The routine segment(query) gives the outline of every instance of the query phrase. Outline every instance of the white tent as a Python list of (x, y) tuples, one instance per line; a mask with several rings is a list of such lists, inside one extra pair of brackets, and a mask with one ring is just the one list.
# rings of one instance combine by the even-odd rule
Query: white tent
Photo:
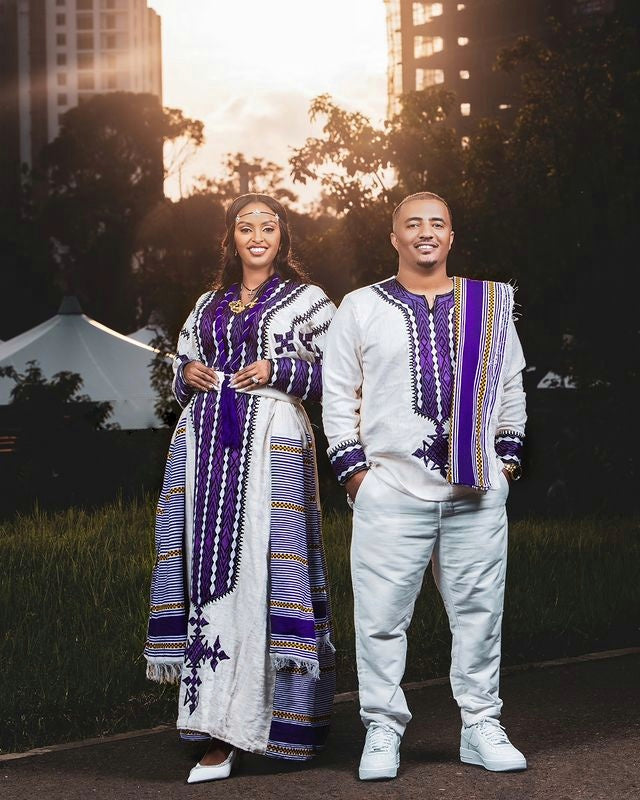
[(138, 342), (146, 345), (150, 345), (150, 343), (154, 338), (158, 336), (158, 330), (149, 326), (145, 326), (130, 334), (126, 337)]
[[(84, 382), (80, 392), (89, 396), (94, 401), (109, 401), (113, 407), (113, 413), (108, 422), (117, 424), (123, 429), (136, 429), (158, 427), (162, 424), (153, 411), (156, 395), (150, 381), (150, 366), (156, 351), (144, 344), (137, 342), (85, 316), (75, 297), (65, 297), (57, 315), (26, 332), (0, 344), (0, 366), (12, 366), (19, 372), (24, 372), (28, 361), (35, 360), (46, 378), (50, 379), (56, 372), (69, 371), (80, 374)], [(0, 405), (8, 405), (14, 382), (11, 378), (0, 378)]]
[(150, 315), (147, 324), (143, 327), (132, 333), (128, 334), (128, 338), (133, 339), (146, 345), (150, 345), (151, 341), (158, 336), (161, 331), (161, 319), (157, 312), (153, 311)]

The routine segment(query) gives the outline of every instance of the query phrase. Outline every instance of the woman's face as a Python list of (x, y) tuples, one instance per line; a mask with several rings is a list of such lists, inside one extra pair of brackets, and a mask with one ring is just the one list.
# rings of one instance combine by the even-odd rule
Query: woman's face
[(263, 269), (271, 265), (275, 260), (281, 240), (280, 226), (274, 212), (265, 204), (261, 202), (250, 202), (239, 211), (239, 217), (236, 221), (234, 235), (235, 246), (244, 267), (248, 269)]

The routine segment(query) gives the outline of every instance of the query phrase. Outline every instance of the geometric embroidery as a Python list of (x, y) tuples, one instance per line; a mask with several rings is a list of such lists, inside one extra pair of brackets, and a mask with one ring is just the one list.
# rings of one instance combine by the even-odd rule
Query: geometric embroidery
[(446, 467), (448, 456), (448, 435), (440, 431), (436, 431), (436, 433), (428, 437), (429, 441), (423, 440), (422, 447), (415, 450), (412, 455), (421, 459), (427, 469), (438, 470), (446, 478)]
[(283, 334), (274, 333), (274, 338), (279, 343), (275, 348), (275, 355), (282, 355), (285, 351), (290, 352), (295, 352), (295, 345), (293, 344), (294, 332), (295, 331), (291, 330)]
[(203, 616), (200, 608), (195, 608), (195, 615), (190, 618), (189, 622), (193, 629), (189, 645), (185, 652), (185, 667), (190, 668), (190, 675), (181, 679), (187, 689), (185, 693), (184, 704), (189, 706), (190, 714), (194, 712), (199, 702), (199, 688), (202, 682), (198, 674), (198, 669), (203, 667), (208, 661), (214, 673), (220, 661), (229, 660), (229, 656), (221, 649), (219, 637), (218, 635), (212, 648), (202, 633), (203, 628), (209, 624)]
[(299, 334), (299, 338), (302, 344), (306, 350), (312, 353), (314, 352), (314, 347), (312, 343), (314, 335), (312, 332), (305, 332), (307, 333), (301, 331)]
[(452, 328), (454, 304), (452, 292), (436, 296), (432, 310), (428, 306), (425, 298), (407, 291), (395, 278), (372, 287), (375, 292), (384, 300), (399, 310), (403, 315), (409, 343), (409, 367), (413, 399), (413, 412), (430, 420), (435, 427), (435, 433), (422, 442), (422, 447), (417, 448), (411, 455), (422, 460), (427, 469), (438, 470), (445, 476), (448, 457), (448, 436), (445, 431), (451, 412), (455, 353)]

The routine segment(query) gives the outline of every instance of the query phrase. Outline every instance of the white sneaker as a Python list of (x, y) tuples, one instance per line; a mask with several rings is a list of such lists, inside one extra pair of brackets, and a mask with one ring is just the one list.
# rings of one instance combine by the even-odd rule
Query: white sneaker
[(396, 777), (400, 761), (399, 752), (400, 736), (388, 726), (380, 723), (371, 723), (368, 728), (359, 767), (359, 779), (364, 780), (391, 779)]
[(523, 770), (527, 768), (527, 763), (524, 755), (511, 744), (503, 726), (494, 718), (483, 718), (478, 723), (468, 726), (463, 726), (461, 731), (460, 758), (463, 763), (479, 765), (491, 771), (500, 771)]

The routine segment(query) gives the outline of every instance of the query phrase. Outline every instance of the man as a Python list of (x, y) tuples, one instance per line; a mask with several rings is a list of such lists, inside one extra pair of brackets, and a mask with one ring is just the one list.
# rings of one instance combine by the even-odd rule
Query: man
[(399, 255), (397, 276), (347, 294), (330, 325), (324, 359), (324, 423), (332, 466), (348, 494), (354, 511), (351, 559), (361, 714), (367, 733), (358, 775), (364, 780), (396, 777), (399, 762), (399, 742), (411, 717), (400, 685), (406, 661), (406, 633), (428, 561), (448, 613), (452, 635), (451, 685), (462, 716), (460, 760), (496, 771), (526, 769), (526, 759), (509, 741), (500, 723), (499, 666), (507, 548), (506, 501), (511, 481), (520, 478), (520, 459), (526, 416), (521, 374), (525, 362), (512, 319), (514, 290), (507, 284), (448, 277), (446, 260), (454, 239), (450, 207), (439, 195), (423, 192), (406, 197), (394, 211), (391, 242)]

